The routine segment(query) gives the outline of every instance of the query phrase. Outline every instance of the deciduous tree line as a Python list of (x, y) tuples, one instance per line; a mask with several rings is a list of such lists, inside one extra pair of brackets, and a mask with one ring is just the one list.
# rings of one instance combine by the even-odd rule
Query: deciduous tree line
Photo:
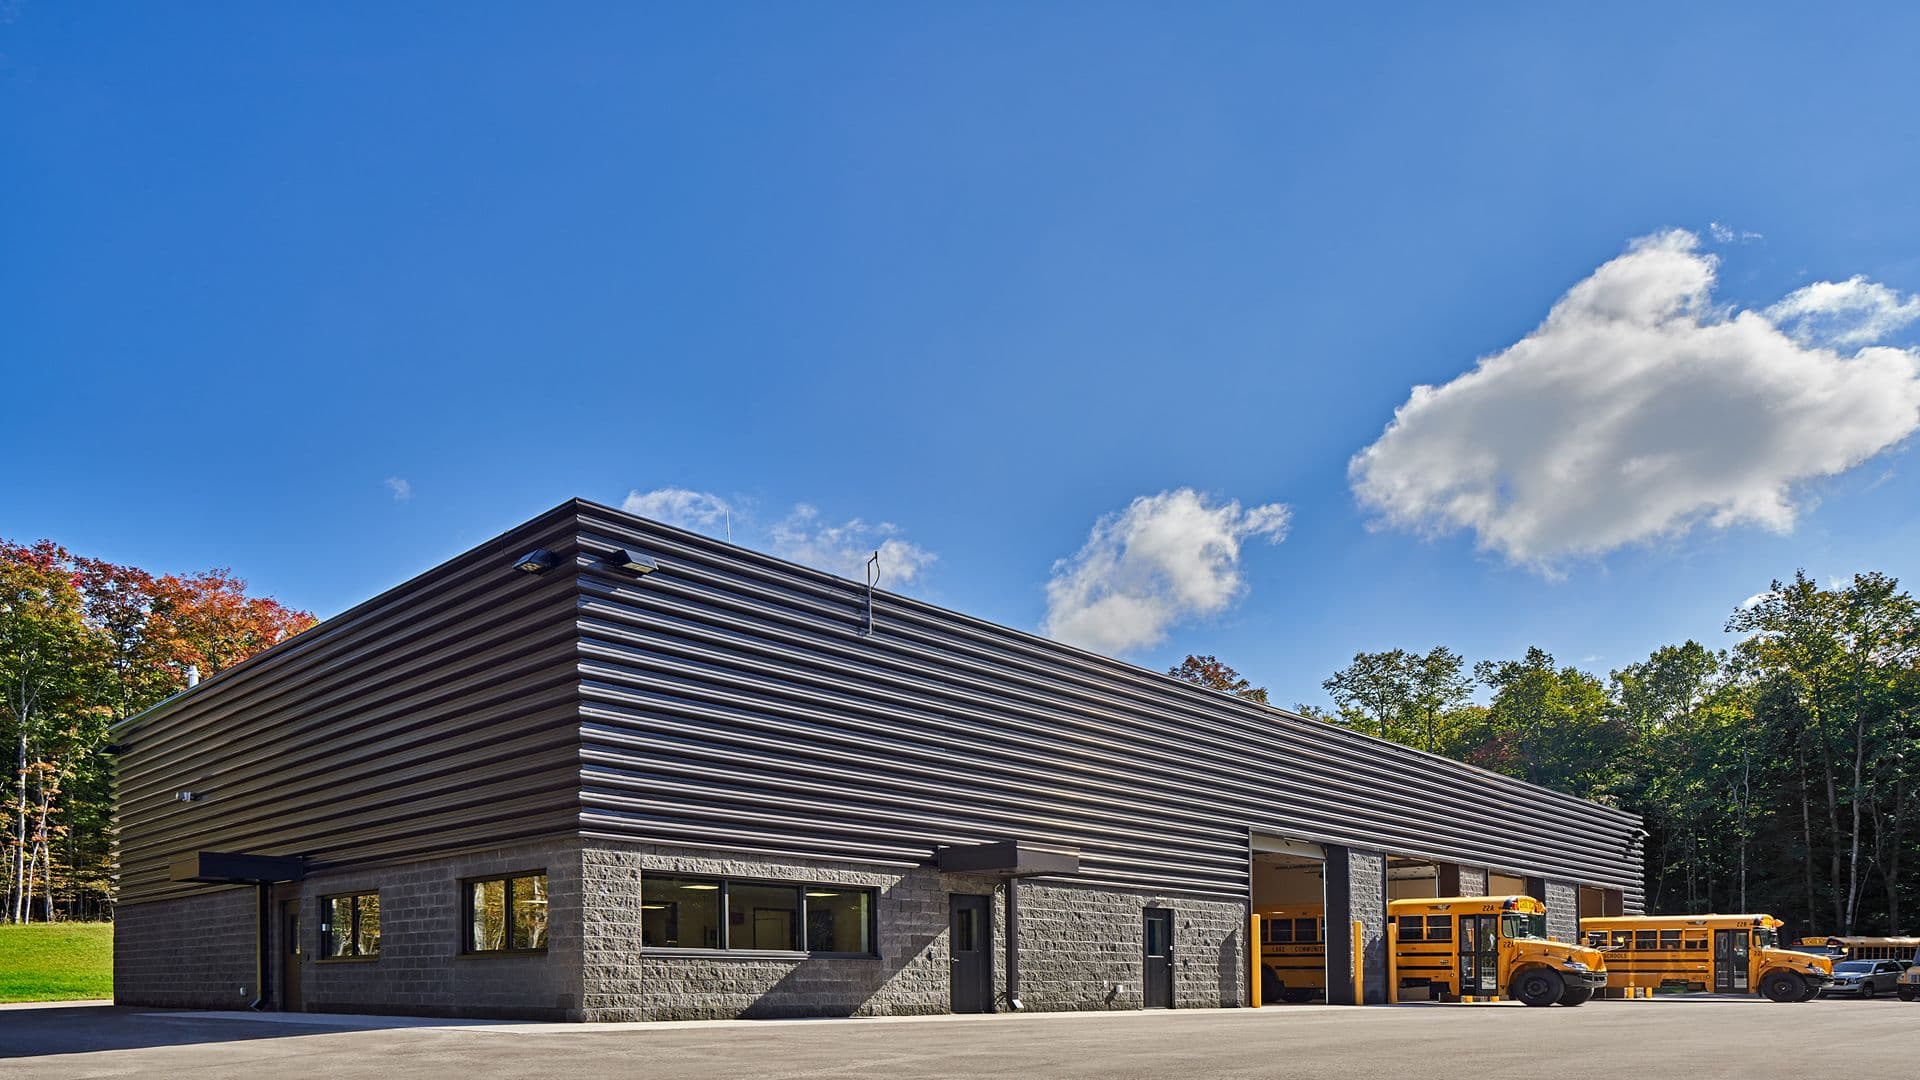
[[(1324, 682), (1334, 708), (1297, 707), (1308, 715), (1635, 812), (1645, 820), (1646, 904), (1656, 912), (1771, 912), (1809, 933), (1917, 933), (1920, 884), (1911, 869), (1920, 854), (1920, 607), (1891, 577), (1871, 572), (1826, 588), (1801, 573), (1770, 588), (1730, 614), (1725, 627), (1738, 643), (1719, 651), (1692, 640), (1654, 650), (1647, 658), (1599, 677), (1532, 647), (1517, 659), (1468, 661), (1450, 648), (1362, 653)], [(1237, 673), (1207, 656), (1218, 672), (1187, 664), (1169, 673), (1230, 693), (1252, 689)]]
[(186, 688), (190, 672), (208, 677), (313, 624), (313, 616), (246, 593), (245, 583), (223, 570), (164, 576), (73, 554), (48, 541), (25, 545), (0, 539), (0, 731), (0, 742), (12, 759), (0, 782), (0, 848), (5, 857), (4, 917), (7, 922), (104, 917), (111, 905), (112, 780), (106, 747), (110, 725)]

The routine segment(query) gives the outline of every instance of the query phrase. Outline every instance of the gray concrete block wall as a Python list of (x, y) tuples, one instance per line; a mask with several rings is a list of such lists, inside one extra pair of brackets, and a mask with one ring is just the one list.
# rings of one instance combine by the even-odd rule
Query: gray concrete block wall
[[(995, 879), (807, 860), (752, 858), (719, 851), (694, 851), (590, 840), (581, 854), (588, 899), (582, 923), (585, 1018), (594, 1020), (695, 1019), (946, 1013), (951, 1006), (948, 906), (953, 894), (991, 895), (993, 939), (991, 961), (997, 1009), (1007, 1002), (1005, 883)], [(1175, 912), (1175, 1007), (1229, 1007), (1245, 1001), (1245, 904), (1057, 883), (1023, 880), (1020, 889), (1020, 997), (1029, 1012), (1140, 1008), (1143, 1000), (1143, 911), (1151, 905)], [(864, 886), (877, 889), (878, 957), (866, 958), (643, 953), (638, 943), (638, 878), (649, 873), (686, 873), (789, 882)]]
[[(301, 982), (306, 1011), (477, 1017), (583, 1019), (581, 960), (581, 853), (576, 841), (563, 841), (474, 851), (439, 859), (311, 876), (301, 886), (304, 957)], [(544, 870), (548, 877), (549, 937), (544, 954), (469, 954), (465, 950), (463, 879), (534, 870)], [(379, 892), (382, 927), (380, 956), (374, 960), (325, 960), (319, 936), (323, 897), (371, 890)]]
[(1483, 896), (1488, 894), (1488, 873), (1485, 868), (1462, 866), (1458, 867), (1460, 896)]
[(1552, 940), (1564, 942), (1577, 942), (1579, 938), (1578, 887), (1573, 883), (1549, 880), (1545, 884), (1544, 902), (1547, 906), (1547, 933)]
[[(588, 878), (600, 887), (591, 894), (585, 927), (586, 1018), (595, 1020), (757, 1018), (791, 1016), (859, 1016), (938, 1013), (949, 1011), (947, 934), (949, 886), (970, 885), (955, 891), (991, 891), (991, 883), (958, 883), (931, 870), (894, 870), (853, 864), (747, 857), (732, 853), (661, 848), (589, 840), (582, 855)], [(650, 872), (703, 874), (788, 882), (860, 886), (877, 889), (878, 956), (785, 958), (745, 955), (642, 953), (639, 945), (638, 880)]]
[[(299, 977), (305, 1011), (447, 1016), (581, 1019), (579, 848), (573, 841), (468, 852), (444, 858), (314, 875), (300, 884), (302, 951)], [(115, 1000), (130, 1005), (232, 1009), (246, 1005), (255, 995), (255, 889), (208, 887), (204, 894), (124, 906), (115, 914)], [(549, 879), (549, 942), (545, 954), (500, 956), (464, 955), (462, 879), (490, 874), (544, 869)], [(381, 908), (381, 950), (377, 959), (325, 960), (319, 930), (324, 896), (378, 891)], [(276, 1007), (283, 1007), (281, 987), (285, 926), (277, 896), (269, 913), (270, 993)]]
[[(1144, 997), (1144, 911), (1150, 907), (1173, 911), (1174, 1004), (1176, 1008), (1233, 1007), (1246, 1002), (1246, 905), (1175, 895), (1164, 895), (1054, 882), (1025, 881), (1019, 885), (1021, 998), (1028, 1011), (1074, 1011), (1142, 1008)], [(1004, 997), (1004, 971), (996, 974)]]
[(180, 1008), (236, 1009), (245, 1007), (258, 993), (256, 982), (256, 891), (249, 887), (209, 887), (204, 894), (119, 907), (115, 914), (113, 968), (116, 1005)]
[[(1385, 1003), (1388, 973), (1386, 931), (1387, 922), (1386, 857), (1383, 853), (1349, 849), (1348, 860), (1351, 918), (1362, 923), (1364, 1002), (1369, 1003)], [(1336, 928), (1329, 922), (1328, 935), (1339, 932), (1352, 935), (1351, 925)]]

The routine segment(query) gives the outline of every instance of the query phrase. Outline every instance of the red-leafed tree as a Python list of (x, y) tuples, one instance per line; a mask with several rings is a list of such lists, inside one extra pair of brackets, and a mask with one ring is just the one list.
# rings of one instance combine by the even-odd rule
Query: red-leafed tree
[(50, 542), (22, 545), (0, 540), (0, 733), (13, 753), (12, 767), (0, 784), (0, 816), (6, 855), (5, 917), (11, 922), (42, 918), (99, 916), (109, 905), (111, 784), (103, 749), (109, 726), (184, 688), (190, 668), (212, 675), (312, 625), (312, 615), (246, 593), (246, 584), (225, 570), (157, 577), (145, 570), (77, 556)]

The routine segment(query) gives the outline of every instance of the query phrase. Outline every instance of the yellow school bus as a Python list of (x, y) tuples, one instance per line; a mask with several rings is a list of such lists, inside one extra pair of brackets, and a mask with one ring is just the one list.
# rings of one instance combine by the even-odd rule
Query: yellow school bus
[(1266, 1002), (1303, 1002), (1326, 996), (1326, 949), (1323, 904), (1280, 907), (1259, 911), (1261, 970), (1261, 1001)]
[(1582, 919), (1581, 926), (1588, 943), (1605, 951), (1610, 989), (1649, 989), (1669, 987), (1737, 994), (1758, 993), (1775, 1002), (1809, 1001), (1832, 981), (1832, 960), (1827, 956), (1781, 948), (1778, 937), (1779, 920), (1765, 914), (1707, 915), (1629, 916)]
[(1802, 946), (1813, 940), (1819, 942), (1819, 947), (1810, 951), (1824, 952), (1836, 959), (1851, 960), (1911, 960), (1920, 949), (1920, 937), (1896, 937), (1833, 936), (1825, 938), (1801, 938)]
[(1545, 934), (1546, 906), (1532, 896), (1496, 896), (1393, 900), (1388, 907), (1397, 932), (1395, 959), (1401, 989), (1438, 988), (1449, 998), (1509, 996), (1530, 1006), (1583, 1005), (1607, 982), (1608, 974), (1600, 952), (1583, 946), (1550, 941)]
[(1897, 980), (1896, 993), (1901, 1001), (1911, 1001), (1920, 995), (1920, 937), (1887, 937), (1835, 936), (1823, 938), (1802, 938), (1800, 943), (1818, 942), (1820, 951), (1837, 961), (1852, 960), (1895, 960), (1906, 963), (1906, 969)]

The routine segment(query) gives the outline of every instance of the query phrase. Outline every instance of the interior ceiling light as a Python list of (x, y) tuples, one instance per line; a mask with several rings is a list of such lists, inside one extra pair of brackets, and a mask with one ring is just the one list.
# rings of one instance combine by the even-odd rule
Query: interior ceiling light
[(531, 574), (539, 574), (551, 568), (555, 562), (554, 556), (546, 549), (542, 548), (532, 551), (520, 557), (514, 564), (516, 569)]
[(691, 891), (716, 891), (721, 887), (717, 884), (709, 883), (691, 883), (681, 886), (683, 889)]
[(658, 563), (653, 559), (628, 549), (616, 549), (607, 556), (607, 561), (620, 568), (641, 575), (650, 574), (659, 568)]

